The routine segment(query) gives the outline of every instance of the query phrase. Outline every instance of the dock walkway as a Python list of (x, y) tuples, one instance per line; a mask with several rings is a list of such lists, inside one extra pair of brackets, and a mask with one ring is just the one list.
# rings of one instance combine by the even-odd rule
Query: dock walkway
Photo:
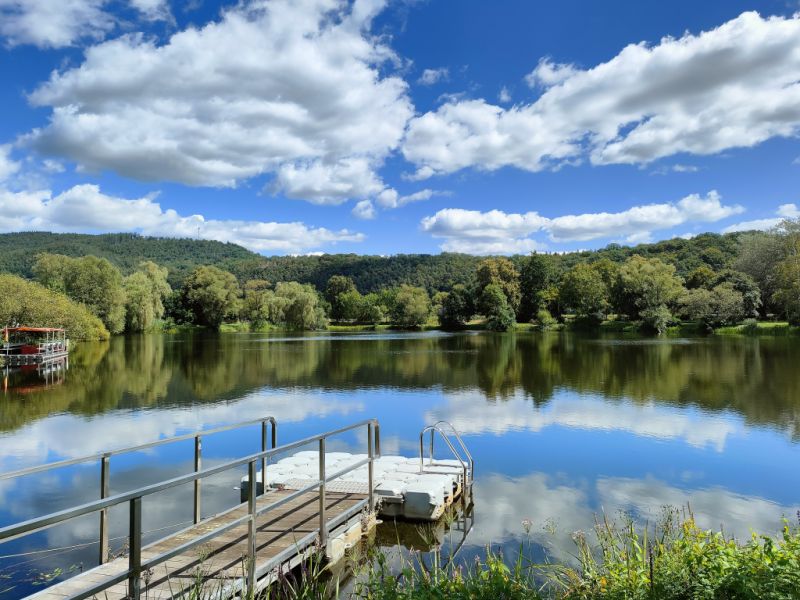
[[(208, 593), (222, 592), (221, 597), (240, 593), (247, 574), (248, 538), (248, 523), (239, 523), (204, 545), (186, 550), (152, 568), (152, 572), (142, 574), (141, 594), (149, 600), (164, 600), (176, 597), (188, 597), (201, 578)], [(257, 592), (273, 581), (278, 568), (290, 568), (313, 547), (318, 538), (319, 496), (312, 492), (306, 492), (258, 518), (256, 522), (255, 565)], [(105, 589), (97, 594), (99, 599), (122, 600), (128, 597), (128, 558), (116, 558), (104, 564), (44, 590), (32, 597), (38, 600), (62, 600), (79, 596), (91, 587), (101, 586)], [(184, 544), (237, 521), (248, 514), (247, 503), (219, 516), (213, 517), (141, 549), (141, 559), (144, 564), (157, 557), (180, 549)], [(366, 504), (366, 495), (330, 493), (326, 495), (326, 512), (333, 537), (351, 527)], [(289, 491), (272, 491), (257, 500), (257, 510), (291, 496)], [(122, 578), (122, 583), (111, 583)]]

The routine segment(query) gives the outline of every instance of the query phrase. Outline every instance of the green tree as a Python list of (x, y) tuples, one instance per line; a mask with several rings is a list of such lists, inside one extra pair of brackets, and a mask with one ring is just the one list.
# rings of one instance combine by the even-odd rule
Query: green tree
[(70, 339), (90, 340), (105, 339), (109, 337), (109, 332), (99, 318), (92, 314), (86, 306), (72, 300), (63, 294), (17, 276), (9, 274), (0, 274), (0, 328), (8, 326), (21, 325), (40, 327), (63, 327)]
[(675, 275), (675, 267), (655, 258), (647, 259), (635, 254), (624, 263), (620, 270), (619, 278), (615, 287), (615, 301), (618, 312), (624, 314), (633, 319), (642, 318), (642, 312), (646, 310), (653, 310), (661, 306), (670, 309), (683, 294), (683, 288), (681, 280)]
[(711, 289), (699, 288), (688, 290), (680, 300), (680, 312), (686, 318), (702, 323), (709, 329), (737, 323), (745, 316), (745, 305), (743, 295), (735, 289), (734, 283), (724, 282)]
[(61, 255), (41, 254), (34, 265), (33, 272), (38, 281), (51, 289), (65, 293), (69, 298), (83, 304), (102, 321), (108, 330), (114, 334), (122, 332), (125, 325), (125, 297), (122, 276), (119, 270), (106, 259), (93, 256), (85, 256), (77, 259)]
[(520, 290), (521, 298), (519, 310), (519, 320), (526, 322), (531, 320), (543, 306), (542, 292), (554, 281), (554, 270), (551, 259), (544, 254), (533, 253), (523, 261), (520, 273)]
[(486, 286), (494, 284), (501, 288), (512, 311), (516, 313), (519, 308), (522, 297), (519, 274), (513, 263), (508, 258), (488, 258), (479, 263), (476, 272), (478, 297), (481, 295)]
[(362, 300), (361, 313), (359, 319), (360, 322), (371, 324), (378, 324), (384, 321), (386, 317), (386, 308), (382, 305), (380, 295), (375, 293), (371, 293), (363, 296)]
[(276, 285), (275, 296), (281, 299), (284, 304), (283, 313), (283, 321), (286, 326), (300, 330), (314, 330), (326, 328), (328, 322), (321, 304), (321, 300), (313, 286), (296, 282), (283, 282)]
[(429, 319), (431, 308), (430, 299), (427, 292), (423, 288), (406, 285), (401, 285), (397, 290), (394, 300), (394, 311), (392, 316), (395, 323), (401, 326), (408, 327), (415, 327), (423, 325)]
[(463, 284), (457, 284), (452, 288), (450, 292), (444, 300), (440, 319), (441, 325), (446, 329), (458, 329), (464, 326), (470, 319), (475, 311), (474, 303), (472, 295)]
[(707, 289), (711, 287), (716, 276), (716, 274), (712, 269), (705, 265), (701, 265), (693, 270), (688, 276), (686, 280), (686, 287), (691, 290), (694, 289), (705, 288)]
[(729, 269), (725, 269), (715, 276), (708, 286), (711, 290), (723, 284), (730, 283), (733, 289), (742, 296), (742, 304), (744, 313), (743, 317), (753, 318), (758, 316), (762, 303), (761, 293), (757, 284), (753, 278), (742, 272)]
[(783, 221), (777, 232), (781, 236), (782, 258), (775, 266), (775, 291), (772, 298), (782, 310), (786, 317), (792, 324), (800, 325), (800, 219)]
[(500, 285), (492, 283), (484, 287), (479, 300), (479, 308), (486, 318), (486, 328), (495, 331), (507, 331), (513, 328), (515, 323), (515, 315), (508, 302), (504, 290)]
[(574, 310), (577, 315), (582, 318), (591, 318), (599, 321), (603, 319), (608, 307), (608, 291), (599, 271), (586, 263), (581, 263), (569, 270), (562, 279), (559, 290), (559, 296), (564, 305)]
[(331, 318), (335, 321), (346, 319), (343, 313), (344, 309), (339, 302), (340, 296), (352, 292), (357, 292), (357, 288), (351, 278), (343, 275), (334, 275), (328, 279), (325, 289), (324, 297), (331, 306), (330, 313)]
[(152, 328), (157, 320), (161, 319), (165, 312), (164, 301), (172, 292), (167, 280), (168, 270), (150, 261), (141, 262), (137, 271), (124, 279), (126, 322), (126, 330), (131, 331), (146, 331)]
[(686, 293), (681, 281), (675, 274), (676, 268), (656, 258), (648, 259), (635, 254), (625, 262), (621, 268), (614, 292), (614, 303), (618, 312), (631, 318), (640, 320), (644, 330), (662, 334), (673, 319), (671, 311), (677, 306), (677, 301)]
[(339, 320), (356, 321), (360, 320), (364, 310), (364, 298), (354, 287), (350, 290), (339, 294), (336, 298), (335, 304), (339, 316)]
[(761, 311), (763, 315), (782, 312), (776, 293), (778, 286), (778, 265), (784, 257), (785, 247), (778, 231), (769, 233), (752, 233), (741, 236), (738, 241), (737, 257), (732, 268), (747, 274), (755, 281), (759, 288), (762, 301)]
[(230, 273), (213, 266), (201, 266), (194, 269), (185, 282), (183, 288), (184, 304), (193, 313), (195, 323), (211, 327), (218, 328), (226, 318), (236, 313), (238, 309), (238, 300), (240, 292), (236, 278)]

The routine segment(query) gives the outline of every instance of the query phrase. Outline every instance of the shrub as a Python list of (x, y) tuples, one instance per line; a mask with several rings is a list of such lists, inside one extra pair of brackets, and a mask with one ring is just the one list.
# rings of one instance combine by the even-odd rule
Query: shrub
[(659, 335), (664, 333), (668, 327), (675, 319), (667, 307), (662, 304), (656, 307), (645, 309), (640, 313), (642, 328), (646, 331), (658, 334)]
[(547, 330), (552, 328), (559, 322), (551, 314), (547, 309), (541, 309), (537, 312), (536, 319), (539, 329), (543, 330)]
[(64, 294), (48, 289), (41, 285), (10, 274), (0, 274), (0, 327), (18, 324), (42, 327), (64, 327), (69, 339), (82, 339), (86, 340), (105, 339), (109, 338), (109, 332), (98, 317), (94, 316), (85, 306), (71, 300)]

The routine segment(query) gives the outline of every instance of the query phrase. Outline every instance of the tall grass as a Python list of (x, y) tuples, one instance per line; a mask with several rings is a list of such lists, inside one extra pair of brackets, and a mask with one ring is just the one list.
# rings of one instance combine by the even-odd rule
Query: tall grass
[[(753, 533), (747, 540), (738, 540), (724, 533), (699, 528), (690, 510), (665, 509), (662, 518), (653, 526), (638, 527), (631, 518), (615, 521), (599, 517), (589, 533), (575, 532), (575, 564), (538, 563), (531, 560), (530, 546), (523, 542), (514, 556), (507, 557), (488, 547), (484, 557), (466, 565), (436, 549), (426, 555), (420, 552), (399, 553), (394, 561), (386, 552), (357, 550), (349, 556), (349, 571), (355, 580), (343, 587), (341, 574), (335, 576), (316, 557), (298, 570), (277, 575), (274, 584), (262, 593), (263, 600), (426, 600), (430, 599), (483, 600), (797, 600), (800, 596), (800, 510), (796, 522), (784, 521), (783, 530), (777, 538)], [(195, 600), (208, 600), (219, 597), (219, 589), (204, 589), (202, 578), (198, 578), (197, 590), (185, 597)]]

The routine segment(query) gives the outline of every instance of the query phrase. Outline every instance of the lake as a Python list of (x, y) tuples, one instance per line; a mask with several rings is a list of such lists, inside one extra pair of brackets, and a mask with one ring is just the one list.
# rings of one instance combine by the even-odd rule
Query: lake
[[(465, 556), (481, 552), (488, 544), (513, 549), (524, 539), (532, 540), (539, 556), (569, 561), (574, 531), (589, 530), (600, 512), (615, 518), (622, 510), (643, 522), (657, 520), (663, 505), (689, 506), (701, 525), (747, 537), (751, 528), (764, 533), (777, 533), (783, 516), (793, 519), (800, 505), (800, 338), (685, 338), (589, 337), (566, 333), (523, 333), (511, 334), (429, 332), (283, 335), (247, 334), (194, 334), (117, 337), (106, 343), (80, 343), (70, 356), (69, 370), (48, 383), (33, 374), (12, 374), (0, 389), (0, 472), (149, 441), (199, 429), (272, 415), (278, 420), (280, 444), (371, 417), (380, 419), (383, 454), (417, 455), (419, 430), (442, 418), (460, 430), (476, 461), (474, 524), (462, 550)], [(11, 599), (36, 591), (50, 577), (93, 566), (97, 555), (97, 519), (81, 518), (30, 537), (0, 545), (0, 598)], [(23, 520), (98, 497), (99, 467), (94, 463), (0, 483), (0, 525)], [(111, 459), (111, 492), (116, 493), (192, 470), (192, 444), (187, 442)], [(187, 524), (193, 513), (189, 486), (144, 501), (144, 527), (151, 539)], [(204, 443), (204, 467), (260, 450), (260, 431), (257, 427), (210, 436)], [(238, 472), (216, 476), (203, 486), (204, 515), (238, 501)], [(111, 512), (112, 550), (125, 542), (127, 506)], [(329, 449), (360, 450), (358, 437), (346, 435)], [(524, 519), (532, 522), (528, 535), (522, 526)]]

